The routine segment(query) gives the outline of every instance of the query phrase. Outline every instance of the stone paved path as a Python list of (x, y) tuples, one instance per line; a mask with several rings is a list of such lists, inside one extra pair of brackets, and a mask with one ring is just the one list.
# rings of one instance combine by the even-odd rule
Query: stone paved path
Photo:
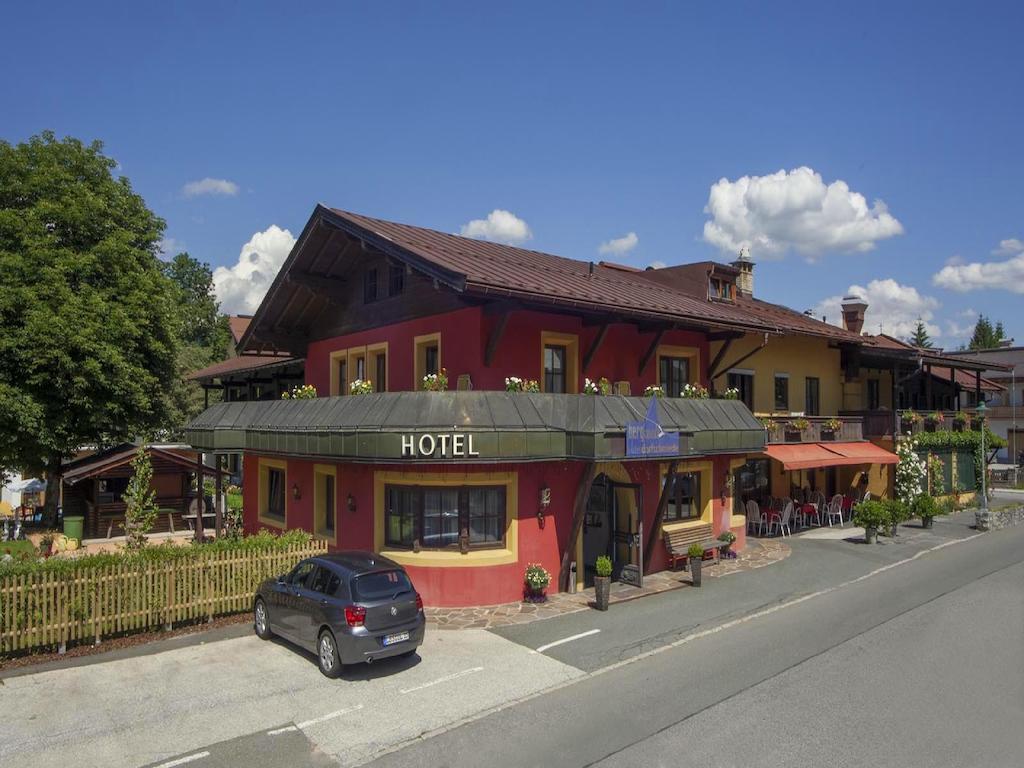
[[(426, 615), (431, 628), (444, 629), (489, 628), (527, 623), (588, 609), (594, 598), (593, 587), (576, 593), (559, 593), (550, 596), (547, 602), (540, 604), (522, 602), (467, 608), (426, 608)], [(716, 578), (757, 569), (785, 559), (792, 551), (784, 541), (772, 539), (748, 539), (747, 547), (738, 557), (721, 561), (718, 565), (706, 563), (702, 572), (705, 577)], [(663, 571), (644, 577), (644, 586), (639, 588), (623, 584), (612, 584), (610, 603), (616, 603), (666, 591), (691, 586), (689, 573), (681, 571)]]

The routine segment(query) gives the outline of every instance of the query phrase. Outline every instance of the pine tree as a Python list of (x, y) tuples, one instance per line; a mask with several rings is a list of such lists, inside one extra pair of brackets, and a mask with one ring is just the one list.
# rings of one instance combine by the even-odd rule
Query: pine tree
[(968, 345), (968, 349), (973, 350), (990, 349), (997, 348), (1002, 340), (1006, 337), (1001, 321), (997, 323), (994, 328), (989, 319), (980, 314), (974, 329), (971, 340)]
[(907, 340), (916, 347), (923, 348), (931, 348), (933, 345), (923, 321), (919, 317), (913, 335)]

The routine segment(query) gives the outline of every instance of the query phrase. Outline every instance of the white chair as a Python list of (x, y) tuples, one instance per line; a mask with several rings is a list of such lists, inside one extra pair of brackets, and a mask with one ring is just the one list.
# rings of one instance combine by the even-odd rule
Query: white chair
[(781, 514), (773, 513), (769, 526), (768, 534), (771, 535), (773, 530), (777, 530), (779, 534), (784, 536), (792, 534), (789, 521), (794, 509), (792, 501), (788, 501)]
[(834, 521), (838, 521), (840, 526), (843, 527), (844, 523), (842, 507), (842, 502), (838, 501), (834, 498), (828, 507), (827, 516), (827, 520), (830, 527), (833, 526)]
[(751, 499), (746, 502), (746, 510), (748, 530), (752, 532), (756, 526), (759, 535), (763, 535), (767, 522), (765, 514), (761, 511), (756, 501)]
[(811, 511), (805, 513), (804, 518), (808, 525), (814, 524), (819, 527), (822, 525), (822, 504), (818, 497), (818, 494), (814, 494), (808, 503), (812, 507)]

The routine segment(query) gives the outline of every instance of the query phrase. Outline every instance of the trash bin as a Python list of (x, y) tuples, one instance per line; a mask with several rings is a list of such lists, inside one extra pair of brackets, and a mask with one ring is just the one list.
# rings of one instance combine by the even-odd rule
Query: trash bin
[(84, 525), (84, 516), (66, 516), (63, 520), (63, 531), (65, 536), (70, 539), (76, 539), (80, 544), (83, 537)]

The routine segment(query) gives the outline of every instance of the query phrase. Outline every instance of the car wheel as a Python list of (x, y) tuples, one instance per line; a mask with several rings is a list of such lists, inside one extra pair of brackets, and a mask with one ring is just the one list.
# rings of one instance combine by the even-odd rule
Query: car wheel
[(325, 629), (319, 635), (317, 647), (317, 656), (319, 669), (324, 675), (330, 678), (337, 678), (341, 672), (341, 663), (334, 635), (330, 631)]
[(254, 610), (254, 627), (256, 635), (261, 639), (266, 640), (270, 639), (273, 634), (270, 627), (269, 616), (265, 603), (261, 598), (255, 601)]

